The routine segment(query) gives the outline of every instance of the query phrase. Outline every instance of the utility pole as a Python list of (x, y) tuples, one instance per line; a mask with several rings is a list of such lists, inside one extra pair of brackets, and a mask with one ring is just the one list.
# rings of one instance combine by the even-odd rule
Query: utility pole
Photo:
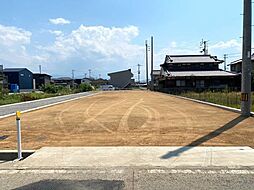
[(147, 40), (145, 41), (146, 53), (146, 77), (147, 89), (149, 89), (149, 85), (148, 82), (149, 84), (148, 77), (148, 47)]
[(226, 64), (228, 56), (227, 54), (224, 54), (224, 71), (228, 70), (227, 69)]
[(3, 65), (0, 65), (0, 92), (3, 92), (4, 84), (4, 78), (3, 69)]
[(74, 81), (75, 74), (74, 76), (74, 71), (76, 70), (72, 70), (72, 78)]
[(251, 67), (252, 69), (251, 62), (251, 38), (252, 28), (251, 30), (252, 24), (252, 1), (250, 0), (244, 0), (244, 4), (243, 23), (243, 38), (242, 65), (242, 74), (241, 95), (241, 112), (242, 116), (250, 116), (251, 108)]
[(89, 69), (89, 78), (91, 78), (91, 69)]
[(41, 75), (41, 65), (39, 65), (39, 72)]
[(153, 36), (151, 36), (151, 85), (150, 89), (153, 90), (154, 90), (154, 85), (153, 70), (153, 52), (154, 54), (153, 49)]
[(75, 75), (74, 77), (74, 71), (76, 70), (72, 70), (72, 87), (74, 87), (74, 79)]
[(139, 64), (137, 65), (138, 67), (138, 82), (140, 85), (140, 66), (143, 66)]

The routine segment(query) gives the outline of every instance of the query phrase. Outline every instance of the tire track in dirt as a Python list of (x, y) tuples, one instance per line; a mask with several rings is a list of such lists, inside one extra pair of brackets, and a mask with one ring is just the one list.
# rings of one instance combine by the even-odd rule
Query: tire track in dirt
[[(93, 119), (89, 122), (86, 122), (86, 120), (82, 123), (90, 123), (92, 121), (96, 122), (99, 126), (105, 130), (110, 133), (113, 133), (113, 131), (109, 129), (95, 118), (91, 118)], [(98, 102), (100, 101), (98, 100), (94, 102), (87, 107), (83, 115), (85, 118), (89, 117), (87, 118), (91, 117), (89, 113), (89, 110)]]
[(115, 132), (111, 130), (104, 125), (96, 119), (96, 118), (102, 114), (106, 111), (109, 110), (115, 106), (119, 105), (120, 104), (121, 104), (127, 100), (125, 99), (121, 101), (113, 104), (103, 109), (98, 113), (93, 116), (90, 116), (89, 112), (90, 108), (96, 104), (96, 102), (95, 102), (88, 107), (85, 112), (85, 114), (86, 114), (90, 117), (83, 122), (83, 123), (88, 124), (92, 121), (94, 121), (102, 128), (107, 131), (111, 133), (113, 133)]
[(97, 100), (95, 101), (87, 107), (84, 113), (85, 116), (85, 114), (89, 117), (90, 117), (89, 112), (89, 110), (100, 100)]
[(134, 109), (137, 106), (143, 102), (143, 98), (142, 97), (139, 101), (134, 104), (129, 108), (127, 110), (123, 116), (122, 117), (120, 121), (119, 126), (117, 130), (118, 131), (124, 132), (128, 132), (129, 130), (128, 123), (128, 119), (131, 113)]
[(115, 103), (103, 109), (98, 113), (93, 116), (92, 116), (84, 121), (84, 122), (88, 123), (94, 119), (96, 119), (96, 117), (100, 116), (102, 114), (106, 111), (112, 108), (113, 107), (118, 105), (121, 104), (127, 100), (122, 100), (122, 101)]
[[(147, 120), (140, 128), (140, 129), (144, 129), (149, 126), (148, 125), (148, 124), (159, 123), (156, 126), (157, 129), (160, 129), (160, 113), (155, 109), (150, 106), (142, 106), (141, 108), (145, 111), (146, 111), (148, 115), (148, 119)], [(138, 145), (142, 145), (145, 139), (150, 138), (154, 136), (154, 133), (150, 133), (146, 135), (141, 136), (143, 137), (140, 136), (133, 141), (135, 143)], [(159, 130), (156, 130), (157, 135), (161, 134)], [(154, 128), (154, 125), (153, 126)]]
[(157, 126), (160, 127), (160, 113), (155, 109), (149, 106), (142, 106), (141, 108), (145, 111), (146, 111), (148, 115), (148, 119), (147, 120), (140, 128), (146, 128), (147, 126), (147, 124), (152, 123), (153, 123), (153, 120), (155, 120), (154, 123), (158, 122)]
[[(108, 132), (114, 135), (115, 135), (116, 138), (120, 138), (117, 136), (117, 131), (110, 130), (109, 128), (108, 128), (95, 118), (93, 118), (92, 121), (96, 122), (99, 126)], [(87, 108), (84, 113), (83, 116), (84, 116), (88, 115), (86, 116), (91, 117), (89, 113), (89, 110), (100, 100), (98, 100), (94, 102), (88, 107)], [(125, 143), (128, 142), (124, 137), (120, 137), (121, 140)], [(127, 100), (125, 99), (123, 100), (119, 103), (120, 102), (116, 103), (119, 104), (124, 102)], [(108, 109), (112, 108), (113, 105), (109, 108)], [(106, 111), (105, 109), (104, 111)]]
[(173, 111), (178, 113), (184, 118), (186, 125), (191, 125), (191, 123), (193, 123), (191, 119), (188, 118), (190, 117), (187, 117), (185, 113), (178, 109), (172, 107), (168, 108), (173, 110)]
[[(91, 117), (89, 113), (89, 110), (98, 102), (100, 101), (98, 100), (94, 102), (87, 107), (83, 115), (85, 118), (89, 117), (87, 118)], [(113, 131), (109, 129), (95, 118), (93, 118), (92, 121), (96, 122), (99, 126), (110, 133), (115, 133)], [(85, 121), (82, 123), (87, 123)], [(89, 121), (88, 123), (90, 123)], [(79, 132), (81, 132), (80, 130)]]
[(78, 101), (77, 103), (73, 103), (73, 104), (64, 109), (55, 116), (54, 120), (57, 125), (60, 129), (60, 130), (64, 132), (64, 134), (66, 133), (70, 133), (74, 131), (72, 130), (71, 132), (69, 128), (67, 132), (67, 128), (63, 120), (63, 114), (67, 111), (74, 107), (78, 104), (80, 103)]
[(64, 127), (64, 123), (62, 117), (63, 119), (63, 114), (67, 111), (74, 107), (78, 104), (80, 103), (73, 103), (73, 104), (64, 109), (57, 114), (54, 119), (56, 124), (63, 125)]

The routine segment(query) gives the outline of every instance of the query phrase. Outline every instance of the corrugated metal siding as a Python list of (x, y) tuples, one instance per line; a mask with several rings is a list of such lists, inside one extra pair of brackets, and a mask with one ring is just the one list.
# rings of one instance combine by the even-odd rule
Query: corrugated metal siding
[(20, 89), (33, 89), (33, 73), (26, 69), (19, 72), (19, 83)]

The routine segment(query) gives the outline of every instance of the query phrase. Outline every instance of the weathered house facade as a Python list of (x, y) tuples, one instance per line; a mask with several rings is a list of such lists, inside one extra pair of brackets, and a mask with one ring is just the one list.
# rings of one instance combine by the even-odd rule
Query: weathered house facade
[[(239, 74), (243, 73), (242, 72), (242, 59), (238, 59), (238, 60), (231, 62), (230, 66), (229, 64), (231, 72)], [(254, 91), (254, 53), (251, 58), (252, 66), (252, 91)]]
[(42, 86), (45, 85), (50, 84), (51, 80), (51, 76), (47, 74), (35, 73), (33, 74), (33, 78), (35, 81), (35, 85), (36, 89), (38, 89)]
[[(232, 63), (228, 66), (230, 66), (230, 70), (231, 72), (240, 73), (242, 72), (242, 59), (238, 59), (238, 60), (231, 62)], [(253, 54), (251, 58), (252, 66), (252, 73), (254, 73), (254, 56)]]
[(58, 78), (52, 78), (52, 83), (58, 86), (62, 86), (64, 87), (71, 88), (74, 84), (74, 80), (72, 78), (68, 77), (60, 77)]
[(199, 91), (206, 90), (216, 90), (229, 88), (230, 89), (235, 89), (240, 88), (240, 74), (224, 71), (219, 69), (219, 64), (223, 63), (223, 61), (218, 59), (216, 56), (206, 55), (167, 55), (164, 62), (161, 66), (160, 77), (156, 81), (158, 85), (156, 90), (163, 91), (182, 91), (195, 90)]

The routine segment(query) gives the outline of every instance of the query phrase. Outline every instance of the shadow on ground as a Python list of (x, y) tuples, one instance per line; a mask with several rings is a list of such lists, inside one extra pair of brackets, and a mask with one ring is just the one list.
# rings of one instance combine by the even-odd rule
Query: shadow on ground
[(61, 190), (95, 190), (93, 189), (102, 190), (122, 190), (124, 187), (124, 182), (115, 180), (111, 181), (107, 180), (84, 180), (80, 181), (76, 180), (43, 180), (38, 182), (29, 184), (15, 189), (16, 190), (40, 190), (44, 189)]
[[(5, 151), (1, 151), (0, 154), (0, 162), (1, 160), (0, 164), (2, 162), (12, 161), (18, 158), (18, 154), (17, 151), (9, 152), (10, 151), (3, 152)], [(22, 155), (23, 159), (24, 159), (33, 154), (35, 152), (22, 152)]]
[(238, 116), (238, 117), (229, 122), (223, 126), (217, 129), (202, 137), (196, 140), (185, 146), (180, 148), (173, 151), (171, 151), (166, 154), (162, 156), (161, 155), (161, 159), (168, 159), (172, 157), (176, 157), (180, 155), (180, 154), (193, 148), (202, 144), (203, 143), (208, 141), (218, 136), (224, 132), (234, 127), (241, 122), (247, 118), (247, 117), (242, 116)]
[(6, 135), (2, 135), (4, 136), (0, 136), (0, 140), (4, 140), (8, 138), (10, 136)]

